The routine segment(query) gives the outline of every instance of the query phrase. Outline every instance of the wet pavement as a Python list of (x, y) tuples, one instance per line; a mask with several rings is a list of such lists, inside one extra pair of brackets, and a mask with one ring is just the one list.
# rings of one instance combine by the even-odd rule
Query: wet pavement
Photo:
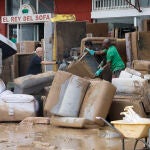
[[(0, 150), (122, 150), (122, 143), (120, 138), (118, 134), (108, 127), (97, 129), (80, 129), (62, 128), (56, 127), (49, 125), (39, 125), (28, 124), (20, 125), (17, 123), (1, 123), (0, 126)], [(133, 150), (135, 140), (133, 139), (125, 139), (125, 150)], [(143, 145), (144, 144), (138, 143), (137, 148), (137, 150), (142, 149)]]

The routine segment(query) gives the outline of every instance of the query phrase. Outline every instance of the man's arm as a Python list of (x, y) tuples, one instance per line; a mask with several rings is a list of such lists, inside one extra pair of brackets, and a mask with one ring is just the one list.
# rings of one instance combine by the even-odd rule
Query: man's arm
[(56, 61), (41, 61), (41, 64), (44, 65), (52, 65), (57, 64)]
[(95, 55), (101, 55), (107, 52), (104, 50), (98, 50), (100, 51), (95, 51)]
[(105, 53), (106, 53), (107, 50), (106, 49), (97, 51), (92, 50), (88, 48), (85, 49), (92, 55), (101, 55)]
[(109, 66), (110, 66), (111, 62), (107, 62), (106, 65), (105, 65), (101, 68), (104, 69)]
[(96, 71), (95, 75), (96, 77), (100, 75), (107, 66), (110, 66), (110, 62), (107, 62), (106, 65), (105, 65)]

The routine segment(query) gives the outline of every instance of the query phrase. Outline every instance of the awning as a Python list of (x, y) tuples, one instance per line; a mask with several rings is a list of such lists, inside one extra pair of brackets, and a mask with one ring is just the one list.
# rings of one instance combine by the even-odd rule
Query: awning
[(16, 52), (17, 54), (17, 48), (15, 43), (14, 43), (10, 40), (1, 34), (0, 35), (0, 47), (2, 50), (2, 59), (5, 59), (15, 54)]

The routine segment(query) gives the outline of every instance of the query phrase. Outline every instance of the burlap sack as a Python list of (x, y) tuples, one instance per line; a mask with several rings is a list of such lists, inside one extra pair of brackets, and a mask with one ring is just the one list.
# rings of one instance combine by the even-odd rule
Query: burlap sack
[(100, 116), (101, 117), (106, 118), (107, 115), (112, 102), (112, 100), (115, 94), (116, 90), (116, 89), (110, 82), (103, 80), (99, 81), (95, 80), (96, 81), (92, 80), (90, 85), (85, 96), (82, 106), (80, 110), (80, 112), (79, 117), (83, 118), (88, 119), (97, 123), (101, 125), (102, 125), (105, 123), (101, 121), (96, 119), (96, 117)]
[(133, 63), (133, 68), (136, 70), (146, 71), (150, 71), (150, 61), (144, 60), (135, 60), (131, 63)]

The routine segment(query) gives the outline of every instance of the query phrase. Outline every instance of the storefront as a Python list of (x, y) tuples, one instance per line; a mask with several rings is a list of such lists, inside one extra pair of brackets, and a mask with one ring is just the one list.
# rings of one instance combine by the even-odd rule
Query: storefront
[(60, 0), (53, 0), (55, 1), (55, 5), (54, 12), (56, 14), (74, 14), (76, 16), (76, 20), (79, 21), (83, 21), (92, 22), (91, 17), (92, 5), (92, 1), (90, 0), (64, 0), (66, 1)]
[(10, 38), (14, 35), (16, 35), (17, 39), (17, 42), (30, 40), (31, 41), (40, 41), (43, 37), (44, 39), (44, 23), (48, 21), (50, 21), (50, 19), (52, 16), (54, 8), (54, 4), (53, 0), (12, 0), (6, 0), (6, 16), (2, 16), (1, 19), (1, 23), (6, 24), (7, 28), (7, 37)]

